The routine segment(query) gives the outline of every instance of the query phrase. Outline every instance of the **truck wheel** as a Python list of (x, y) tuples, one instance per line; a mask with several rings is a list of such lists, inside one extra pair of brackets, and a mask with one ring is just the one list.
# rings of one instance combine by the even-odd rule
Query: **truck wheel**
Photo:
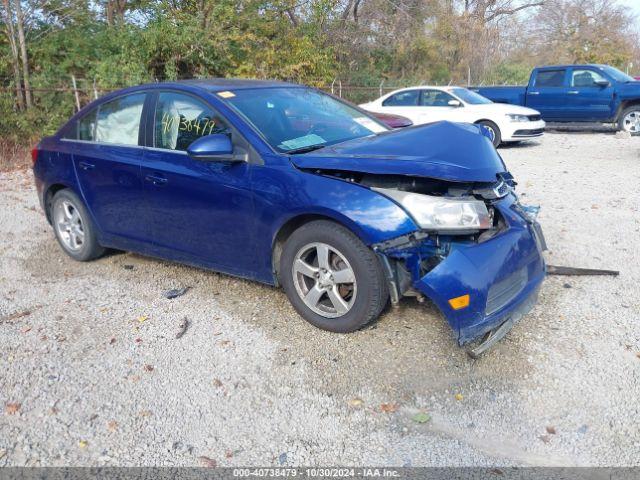
[(289, 300), (300, 315), (310, 323), (319, 328), (330, 331), (344, 333), (355, 331), (377, 318), (387, 303), (389, 296), (388, 288), (381, 264), (376, 254), (364, 244), (349, 230), (331, 221), (319, 220), (304, 225), (292, 233), (284, 246), (280, 261), (279, 277)]
[(493, 145), (497, 148), (502, 142), (501, 137), (501, 133), (499, 127), (494, 123), (487, 120), (483, 120), (478, 122), (479, 125), (482, 125), (489, 130), (493, 137), (492, 140)]
[(63, 249), (69, 256), (78, 261), (87, 261), (95, 259), (103, 255), (105, 250), (97, 241), (94, 225), (83, 203), (77, 195), (70, 190), (64, 188), (55, 194), (52, 201), (51, 216), (56, 238)]
[(632, 135), (640, 135), (640, 105), (634, 105), (625, 109), (620, 115), (618, 122), (618, 126), (619, 130), (628, 132)]

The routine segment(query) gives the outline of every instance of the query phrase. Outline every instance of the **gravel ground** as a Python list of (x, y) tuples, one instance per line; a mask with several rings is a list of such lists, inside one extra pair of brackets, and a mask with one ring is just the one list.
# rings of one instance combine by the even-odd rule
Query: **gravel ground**
[[(517, 180), (523, 201), (543, 206), (540, 216), (551, 251), (547, 253), (550, 264), (619, 269), (620, 277), (549, 277), (543, 288), (539, 304), (499, 345), (478, 361), (472, 361), (454, 342), (450, 331), (435, 309), (410, 300), (386, 312), (374, 326), (353, 334), (341, 335), (316, 330), (296, 315), (282, 291), (235, 278), (126, 253), (116, 253), (92, 263), (76, 263), (63, 254), (39, 209), (29, 173), (0, 173), (0, 439), (0, 465), (9, 465), (265, 465), (562, 465), (640, 465), (640, 431), (638, 427), (640, 387), (640, 235), (640, 139), (619, 139), (609, 134), (547, 134), (541, 141), (500, 149)], [(162, 296), (167, 289), (190, 286), (188, 293), (170, 301)], [(175, 339), (181, 319), (186, 316), (191, 325), (182, 338)], [(427, 412), (432, 420), (419, 424), (413, 419), (417, 412)]]

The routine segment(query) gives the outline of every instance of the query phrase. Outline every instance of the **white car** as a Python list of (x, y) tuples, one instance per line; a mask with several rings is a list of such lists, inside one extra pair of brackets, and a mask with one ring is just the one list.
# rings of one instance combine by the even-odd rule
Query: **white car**
[(373, 112), (400, 115), (409, 119), (416, 125), (445, 120), (459, 122), (481, 124), (488, 128), (493, 136), (494, 146), (507, 142), (514, 142), (544, 135), (545, 124), (538, 111), (525, 107), (508, 104), (494, 103), (490, 100), (466, 88), (458, 87), (417, 86), (396, 90), (369, 103), (360, 105), (363, 109)]

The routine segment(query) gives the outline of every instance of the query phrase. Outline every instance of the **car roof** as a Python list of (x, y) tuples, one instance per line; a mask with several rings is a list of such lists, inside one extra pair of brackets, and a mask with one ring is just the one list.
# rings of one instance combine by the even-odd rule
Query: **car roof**
[(606, 66), (607, 65), (597, 64), (566, 64), (562, 65), (547, 65), (536, 67), (538, 69), (543, 69), (566, 68), (572, 68), (570, 67), (579, 68), (583, 67), (602, 68)]
[(184, 85), (198, 87), (210, 91), (219, 91), (233, 89), (233, 90), (242, 89), (268, 88), (279, 87), (300, 87), (301, 85), (288, 82), (273, 80), (240, 79), (238, 78), (210, 78), (208, 79), (193, 79), (168, 82), (155, 83), (152, 85), (162, 87), (163, 85), (167, 86)]

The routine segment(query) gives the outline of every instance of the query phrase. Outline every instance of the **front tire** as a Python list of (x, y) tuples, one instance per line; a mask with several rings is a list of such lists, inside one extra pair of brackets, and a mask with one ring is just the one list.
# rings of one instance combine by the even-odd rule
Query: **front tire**
[(304, 225), (290, 235), (284, 246), (280, 261), (279, 277), (287, 296), (298, 313), (308, 322), (321, 329), (341, 333), (353, 332), (376, 319), (386, 305), (389, 297), (388, 288), (381, 264), (376, 254), (359, 240), (351, 231), (331, 221), (319, 220)]
[(640, 135), (640, 105), (634, 105), (627, 108), (620, 114), (618, 122), (618, 129), (621, 131), (626, 131), (635, 136)]
[(487, 120), (483, 120), (476, 123), (479, 125), (482, 125), (490, 131), (493, 135), (492, 143), (496, 148), (502, 143), (501, 134), (499, 127), (493, 122)]
[(104, 255), (105, 249), (97, 242), (96, 229), (86, 208), (80, 198), (69, 189), (64, 189), (57, 192), (52, 199), (51, 214), (52, 223), (57, 240), (65, 252), (73, 259), (79, 261), (89, 261)]

